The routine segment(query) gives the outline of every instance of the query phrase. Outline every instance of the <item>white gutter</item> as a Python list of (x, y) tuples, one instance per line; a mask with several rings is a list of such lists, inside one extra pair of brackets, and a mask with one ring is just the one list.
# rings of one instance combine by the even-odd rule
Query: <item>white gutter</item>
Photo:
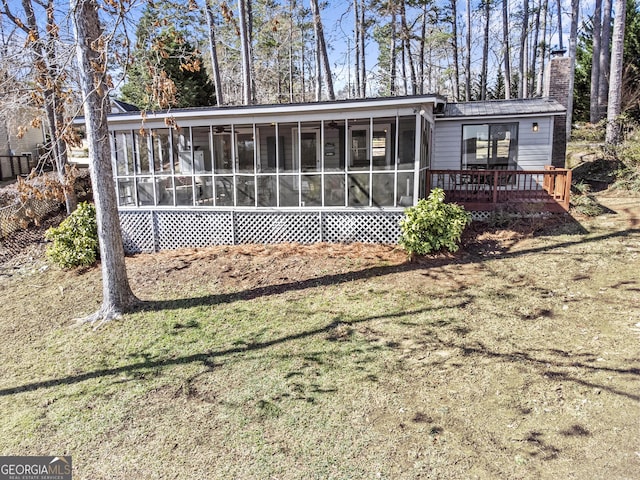
[[(350, 102), (346, 101), (293, 104), (250, 106), (229, 106), (192, 109), (179, 109), (160, 112), (147, 112), (145, 116), (145, 123), (172, 118), (178, 121), (186, 119), (195, 120), (203, 118), (216, 119), (247, 117), (263, 117), (275, 115), (294, 114), (315, 114), (337, 112), (372, 110), (391, 108), (413, 107), (431, 102), (434, 106), (440, 103), (445, 104), (444, 99), (434, 95), (426, 96), (404, 97), (387, 97), (380, 99), (363, 100)], [(129, 112), (129, 114), (109, 114), (109, 124), (136, 122), (141, 121), (141, 112)], [(232, 123), (241, 123), (236, 120)]]

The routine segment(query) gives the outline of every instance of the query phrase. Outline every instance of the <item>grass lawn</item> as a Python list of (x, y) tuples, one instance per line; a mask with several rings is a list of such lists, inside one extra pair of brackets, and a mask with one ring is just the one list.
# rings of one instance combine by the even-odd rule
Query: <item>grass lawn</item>
[(126, 260), (135, 293), (145, 302), (139, 310), (94, 332), (90, 327), (71, 328), (71, 318), (89, 314), (100, 305), (100, 270), (62, 271), (37, 258), (19, 268), (0, 268), (1, 313), (0, 318), (0, 455), (73, 455), (74, 479), (486, 479), (639, 479), (640, 465), (640, 198), (601, 198), (611, 213), (558, 225), (535, 236), (503, 231), (468, 236), (460, 253), (407, 264), (403, 253), (389, 246), (352, 245), (219, 247), (135, 256)]

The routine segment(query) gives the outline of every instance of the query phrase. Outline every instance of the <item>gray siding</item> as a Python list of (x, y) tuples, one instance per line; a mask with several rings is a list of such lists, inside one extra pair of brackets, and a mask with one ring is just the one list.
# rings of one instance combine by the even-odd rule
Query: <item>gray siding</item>
[[(433, 158), (431, 168), (436, 169), (461, 169), (462, 126), (470, 124), (497, 123), (519, 123), (518, 138), (518, 154), (517, 158), (518, 168), (525, 170), (538, 170), (551, 163), (552, 138), (553, 130), (553, 116), (540, 116), (517, 120), (505, 118), (479, 119), (466, 119), (443, 121), (436, 121), (435, 128)], [(538, 123), (538, 132), (533, 132), (533, 123)]]
[(433, 169), (461, 169), (462, 125), (467, 122), (461, 121), (444, 121), (438, 122), (436, 119), (434, 134), (434, 146), (431, 167)]

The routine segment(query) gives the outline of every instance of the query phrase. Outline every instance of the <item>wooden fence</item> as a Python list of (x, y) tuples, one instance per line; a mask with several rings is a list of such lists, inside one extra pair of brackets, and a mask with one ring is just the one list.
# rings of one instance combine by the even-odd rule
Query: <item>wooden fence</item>
[(490, 211), (509, 206), (515, 209), (530, 211), (564, 212), (569, 210), (571, 175), (571, 170), (546, 166), (544, 170), (525, 171), (521, 170), (430, 170), (427, 176), (427, 191), (437, 187), (442, 188), (445, 192), (447, 201), (457, 203), (472, 211)]

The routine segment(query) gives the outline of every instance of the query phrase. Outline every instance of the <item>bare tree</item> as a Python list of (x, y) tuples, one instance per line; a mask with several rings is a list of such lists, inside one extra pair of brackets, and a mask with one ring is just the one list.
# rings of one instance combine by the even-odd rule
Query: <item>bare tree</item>
[(465, 82), (465, 98), (466, 102), (471, 100), (471, 31), (472, 27), (471, 20), (471, 0), (466, 0), (466, 43)]
[(356, 98), (361, 96), (360, 69), (360, 56), (361, 52), (360, 45), (360, 31), (363, 27), (360, 23), (360, 13), (359, 0), (353, 0), (354, 16), (354, 29), (355, 51), (355, 94)]
[(561, 52), (564, 50), (563, 37), (562, 13), (562, 0), (557, 0), (557, 15), (558, 37), (558, 48)]
[(602, 0), (595, 0), (594, 12), (592, 19), (592, 45), (593, 51), (591, 67), (590, 104), (590, 122), (596, 124), (599, 120), (599, 107), (598, 100), (600, 73), (600, 66), (601, 32)]
[(425, 55), (426, 35), (427, 13), (427, 2), (425, 1), (422, 6), (421, 32), (420, 35), (419, 62), (419, 79), (420, 77), (419, 90), (420, 94), (424, 94), (425, 64)]
[(396, 15), (395, 8), (393, 4), (393, 0), (388, 0), (387, 4), (391, 17), (390, 54), (390, 91), (390, 95), (394, 97), (397, 93), (396, 88), (396, 72), (397, 60), (396, 37), (397, 28), (396, 25)]
[(417, 81), (415, 67), (413, 60), (413, 56), (411, 48), (411, 31), (408, 25), (406, 10), (406, 0), (400, 0), (400, 7), (403, 50), (403, 74), (405, 86), (405, 94), (408, 94), (408, 90), (406, 84), (406, 65), (404, 57), (405, 53), (409, 64), (411, 83), (411, 94), (417, 94)]
[(454, 83), (453, 88), (455, 101), (458, 101), (460, 97), (460, 86), (459, 82), (460, 78), (460, 74), (458, 38), (457, 17), (458, 16), (457, 9), (457, 0), (450, 0), (452, 33), (451, 31), (453, 62), (454, 60)]
[[(314, 30), (318, 44), (318, 48), (317, 55), (319, 56), (324, 74), (324, 78), (327, 86), (327, 92), (329, 100), (335, 100), (335, 96), (331, 71), (324, 34), (323, 27), (317, 0), (310, 0), (310, 6), (313, 17)], [(318, 71), (319, 76), (322, 74)]]
[(619, 144), (622, 140), (622, 135), (621, 126), (618, 118), (621, 113), (623, 84), (622, 80), (623, 76), (623, 67), (624, 37), (626, 18), (626, 0), (615, 0), (615, 13), (614, 26), (612, 40), (611, 66), (609, 78), (609, 93), (607, 115), (606, 142), (612, 144)]
[(361, 85), (360, 98), (366, 98), (367, 77), (366, 68), (366, 49), (365, 45), (366, 35), (366, 19), (365, 15), (366, 7), (366, 0), (361, 0), (360, 11), (359, 9), (360, 19), (360, 40), (359, 44), (360, 48), (360, 71)]
[(482, 62), (481, 73), (480, 99), (484, 101), (487, 97), (487, 87), (488, 83), (487, 79), (488, 71), (489, 38), (490, 17), (491, 9), (491, 0), (484, 0), (483, 8), (484, 6), (485, 24), (484, 33)]
[(527, 98), (527, 64), (526, 60), (527, 54), (527, 40), (529, 32), (529, 0), (523, 0), (523, 14), (520, 41), (519, 66), (518, 71), (519, 78), (518, 81), (518, 98)]
[(504, 57), (503, 57), (505, 81), (505, 99), (511, 99), (511, 55), (509, 37), (509, 27), (508, 4), (508, 0), (502, 0), (502, 16), (503, 38), (503, 45)]
[(536, 96), (541, 98), (543, 91), (545, 63), (548, 45), (546, 40), (547, 30), (548, 4), (548, 0), (544, 0), (544, 2), (541, 6), (542, 13), (541, 16), (541, 24), (540, 28), (542, 33), (542, 40), (539, 45), (538, 50), (538, 78), (536, 86)]
[(599, 108), (598, 121), (606, 117), (608, 100), (609, 86), (610, 61), (611, 57), (610, 53), (611, 33), (611, 28), (612, 0), (604, 0), (602, 6), (602, 13), (603, 15), (601, 29), (601, 33), (599, 65), (598, 96), (598, 104)]
[(204, 8), (208, 26), (208, 31), (209, 47), (212, 65), (217, 106), (222, 106), (224, 102), (220, 72), (220, 67), (218, 57), (215, 31), (216, 27), (215, 22), (215, 15), (213, 9), (212, 0), (206, 0)]
[(242, 73), (243, 79), (243, 104), (248, 105), (254, 103), (253, 95), (250, 54), (249, 26), (249, 21), (247, 13), (247, 6), (246, 2), (251, 0), (238, 0), (239, 23), (241, 50)]
[(65, 117), (65, 108), (67, 101), (67, 94), (64, 88), (66, 77), (57, 57), (56, 47), (59, 28), (55, 21), (53, 0), (36, 3), (44, 9), (45, 17), (44, 34), (42, 33), (37, 20), (32, 0), (23, 0), (24, 21), (14, 14), (6, 0), (2, 0), (2, 13), (26, 34), (28, 47), (34, 58), (35, 83), (37, 87), (33, 91), (38, 103), (42, 104), (48, 123), (50, 136), (49, 151), (57, 170), (57, 176), (63, 191), (67, 213), (74, 211), (76, 207), (77, 201), (73, 186), (73, 178), (67, 175), (67, 143), (73, 136), (71, 131), (68, 127), (68, 121)]
[(96, 0), (70, 0), (70, 4), (77, 48), (77, 55), (83, 95), (86, 131), (89, 144), (89, 155), (93, 193), (97, 217), (103, 287), (103, 301), (100, 310), (80, 321), (93, 323), (98, 322), (97, 326), (121, 315), (133, 307), (138, 301), (132, 292), (128, 281), (124, 253), (113, 175), (107, 118), (110, 107), (108, 94), (110, 81), (107, 71), (108, 57), (107, 50), (108, 40), (103, 33), (103, 29), (98, 16), (98, 5)]
[(536, 64), (538, 56), (538, 50), (540, 47), (539, 41), (542, 6), (542, 1), (540, 0), (535, 10), (535, 17), (533, 31), (532, 47), (531, 51), (530, 66), (528, 71), (529, 79), (529, 86), (528, 91), (530, 96), (532, 96), (536, 90)]
[(579, 23), (580, 0), (571, 0), (571, 5), (572, 9), (571, 14), (571, 27), (569, 41), (569, 50), (570, 66), (569, 83), (568, 88), (569, 92), (567, 105), (566, 124), (566, 136), (568, 142), (571, 137), (572, 120), (574, 91), (576, 58), (577, 43), (578, 21)]

